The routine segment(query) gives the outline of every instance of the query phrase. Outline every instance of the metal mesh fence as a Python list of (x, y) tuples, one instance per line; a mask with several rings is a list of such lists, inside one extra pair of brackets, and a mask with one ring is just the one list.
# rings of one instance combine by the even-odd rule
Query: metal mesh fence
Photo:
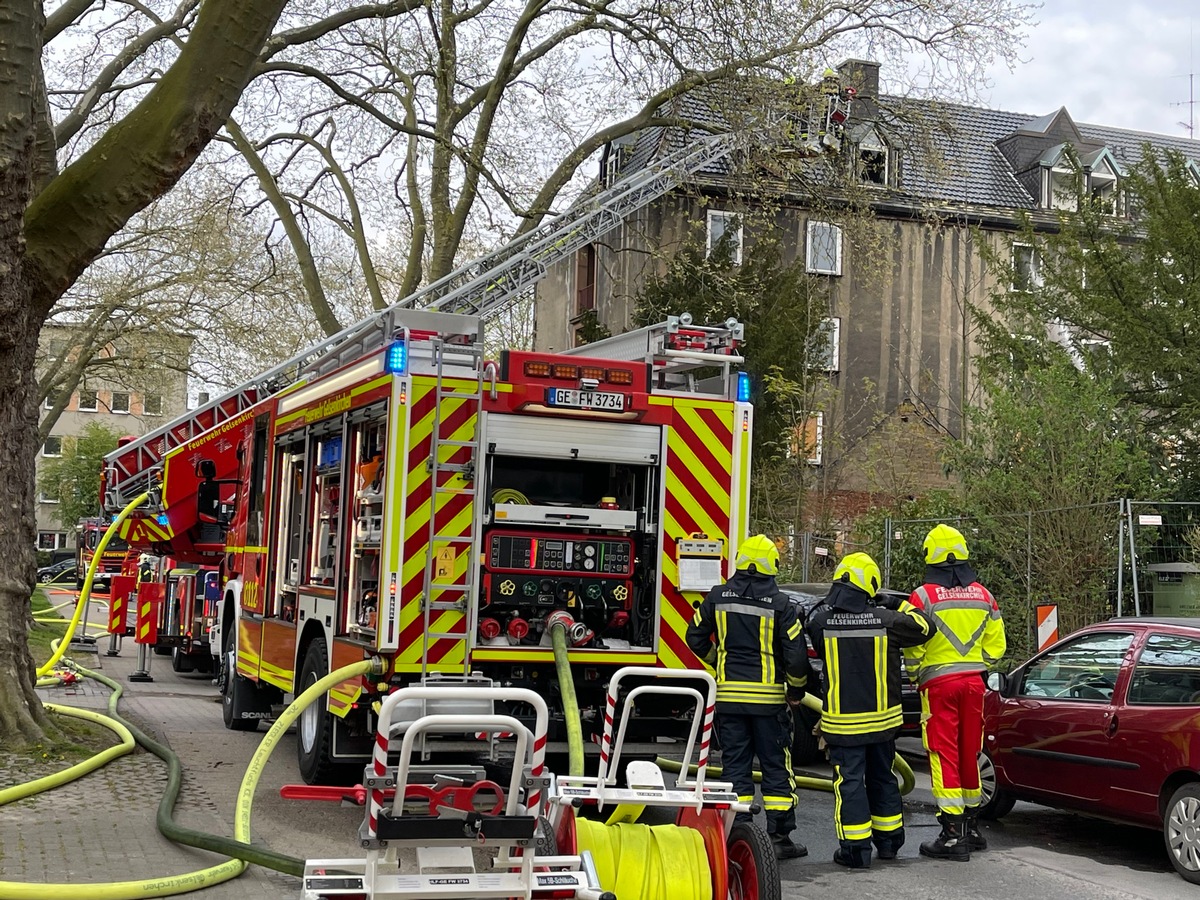
[(1174, 617), (1200, 617), (1200, 503), (1154, 503), (1130, 501), (1126, 503), (1125, 527), (1125, 550), (1130, 560), (1130, 578), (1119, 599), (1118, 614), (1147, 615)]
[(922, 544), (927, 531), (939, 522), (953, 524), (967, 537), (971, 559), (981, 581), (996, 596), (1005, 619), (1010, 658), (1022, 659), (1036, 648), (1035, 606), (1045, 603), (1057, 603), (1061, 635), (1109, 617), (1120, 608), (1123, 522), (1128, 517), (1124, 500), (1112, 503), (1056, 508), (982, 517), (930, 520), (888, 520), (876, 550), (881, 554), (885, 587), (909, 591), (923, 582), (924, 566)]
[(805, 532), (789, 538), (781, 549), (781, 581), (809, 583), (818, 583), (832, 580), (834, 570), (843, 556), (857, 551), (872, 552), (871, 542), (851, 540), (847, 532), (841, 531), (823, 532)]

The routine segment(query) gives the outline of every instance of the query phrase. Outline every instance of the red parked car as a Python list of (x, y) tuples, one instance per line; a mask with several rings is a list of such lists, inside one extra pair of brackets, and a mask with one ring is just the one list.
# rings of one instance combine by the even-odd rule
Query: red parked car
[(985, 702), (985, 742), (980, 762), (984, 793), (983, 817), (996, 819), (1008, 813), (1018, 799), (1161, 830), (1171, 863), (1184, 879), (1200, 884), (1200, 621), (1192, 619), (1120, 618), (1076, 631), (1005, 676), (992, 673)]

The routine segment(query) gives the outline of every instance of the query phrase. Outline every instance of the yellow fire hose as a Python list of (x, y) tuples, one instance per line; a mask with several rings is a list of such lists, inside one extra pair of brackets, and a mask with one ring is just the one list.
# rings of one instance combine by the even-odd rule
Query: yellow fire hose
[(126, 520), (132, 513), (148, 499), (148, 493), (142, 493), (129, 503), (106, 529), (101, 537), (89, 566), (74, 614), (69, 623), (65, 636), (53, 653), (50, 659), (37, 670), (37, 674), (40, 678), (50, 672), (61, 659), (77, 628), (83, 612), (90, 600), (90, 594), (95, 574), (103, 554), (111, 538), (116, 534), (120, 524)]
[[(213, 886), (239, 876), (248, 865), (243, 859), (230, 859), (217, 865), (180, 875), (134, 881), (99, 883), (32, 883), (0, 881), (0, 900), (141, 900), (147, 898), (172, 896)], [(242, 779), (235, 808), (234, 840), (247, 846), (250, 842), (250, 819), (254, 792), (268, 758), (282, 736), (307, 705), (341, 682), (372, 672), (380, 675), (384, 669), (380, 660), (372, 659), (346, 666), (328, 674), (295, 698), (261, 741)], [(110, 729), (120, 737), (121, 743), (63, 771), (0, 791), (0, 806), (75, 780), (133, 749), (133, 736), (125, 726), (111, 717), (92, 711), (46, 703), (49, 710), (94, 722)], [(96, 571), (96, 563), (116, 526), (146, 499), (144, 495), (126, 507), (103, 535), (90, 568), (73, 618), (64, 637), (53, 643), (51, 660), (38, 669), (39, 684), (54, 684), (62, 679), (58, 676), (46, 677), (61, 659), (76, 627)], [(109, 706), (114, 710), (120, 692), (117, 684)], [(97, 675), (81, 668), (82, 673)]]
[[(911, 766), (897, 753), (893, 761), (893, 772), (899, 776), (901, 794), (906, 795), (912, 791), (915, 786), (915, 777)], [(828, 792), (833, 792), (833, 780), (828, 778), (796, 775), (794, 779), (797, 787)], [(659, 757), (655, 763), (665, 771), (677, 773), (682, 769), (681, 764), (675, 761)], [(824, 711), (820, 700), (813, 696), (807, 694), (802, 701), (803, 705), (818, 712)], [(709, 765), (706, 769), (706, 774), (718, 778), (721, 774), (723, 769)], [(753, 779), (755, 783), (761, 783), (761, 771), (753, 771)], [(697, 773), (697, 765), (690, 765), (688, 775), (693, 776)]]
[(555, 622), (550, 628), (557, 678), (563, 705), (569, 756), (569, 776), (580, 776), (584, 775), (584, 746), (580, 714), (569, 664), (566, 627), (560, 622)]

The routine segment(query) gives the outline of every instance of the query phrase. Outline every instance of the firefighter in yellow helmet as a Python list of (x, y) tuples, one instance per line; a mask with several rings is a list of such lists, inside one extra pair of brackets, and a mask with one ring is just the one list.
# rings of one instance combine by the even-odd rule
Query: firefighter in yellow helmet
[(988, 847), (976, 824), (981, 795), (978, 756), (982, 746), (983, 722), (984, 673), (1004, 655), (1006, 648), (1005, 628), (996, 600), (977, 579), (963, 534), (945, 523), (930, 529), (923, 546), (926, 565), (925, 583), (910, 595), (910, 603), (928, 613), (936, 628), (928, 644), (905, 651), (910, 677), (918, 684), (922, 701), (924, 742), (930, 758), (933, 789), (942, 830), (936, 840), (921, 844), (920, 853), (933, 858), (967, 861), (972, 850), (981, 851)]
[[(769, 538), (761, 534), (749, 538), (738, 548), (734, 575), (724, 584), (715, 586), (700, 605), (685, 637), (691, 650), (715, 669), (717, 684), (715, 726), (720, 744), (724, 780), (732, 782), (740, 800), (749, 803), (754, 800), (753, 763), (756, 755), (762, 775), (761, 786), (768, 829), (778, 859), (807, 856), (807, 848), (790, 840), (795, 826), (795, 786), (791, 763), (792, 722), (788, 702), (798, 703), (804, 694), (809, 670), (805, 643), (796, 608), (776, 586), (779, 561), (778, 548)], [(749, 820), (748, 812), (738, 816)]]
[(852, 868), (870, 867), (873, 845), (881, 859), (895, 859), (905, 840), (901, 796), (892, 767), (895, 756), (895, 739), (902, 724), (902, 649), (925, 643), (934, 631), (929, 618), (898, 594), (878, 595), (881, 582), (879, 567), (867, 553), (852, 553), (843, 558), (835, 571), (832, 586), (826, 600), (810, 614), (806, 629), (814, 650), (824, 662), (825, 701), (820, 726), (834, 769), (835, 825), (840, 845), (833, 858), (836, 863)]

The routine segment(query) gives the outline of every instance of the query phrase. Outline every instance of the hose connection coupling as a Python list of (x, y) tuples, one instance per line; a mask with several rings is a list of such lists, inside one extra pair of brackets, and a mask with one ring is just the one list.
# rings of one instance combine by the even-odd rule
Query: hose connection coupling
[(376, 656), (372, 656), (370, 659), (371, 666), (370, 670), (370, 674), (375, 675), (382, 675), (387, 673), (388, 669), (387, 663), (382, 657)]

